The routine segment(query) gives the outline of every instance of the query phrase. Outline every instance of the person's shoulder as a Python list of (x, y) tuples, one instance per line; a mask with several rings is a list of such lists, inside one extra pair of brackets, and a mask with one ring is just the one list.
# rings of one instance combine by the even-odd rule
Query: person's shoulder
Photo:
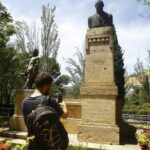
[(23, 102), (29, 100), (30, 98), (30, 96), (29, 96), (25, 98), (24, 97)]

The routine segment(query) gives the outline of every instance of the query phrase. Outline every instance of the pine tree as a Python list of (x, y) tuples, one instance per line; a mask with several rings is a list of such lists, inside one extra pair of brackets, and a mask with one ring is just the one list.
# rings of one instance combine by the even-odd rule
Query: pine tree
[(125, 74), (124, 64), (123, 55), (123, 51), (118, 42), (116, 31), (114, 25), (113, 27), (113, 31), (114, 47), (114, 60), (115, 76), (115, 82), (118, 88), (118, 95), (117, 100), (120, 101), (121, 101), (123, 107), (124, 103), (125, 99), (124, 100), (125, 93), (125, 89), (124, 87), (125, 83), (124, 72)]

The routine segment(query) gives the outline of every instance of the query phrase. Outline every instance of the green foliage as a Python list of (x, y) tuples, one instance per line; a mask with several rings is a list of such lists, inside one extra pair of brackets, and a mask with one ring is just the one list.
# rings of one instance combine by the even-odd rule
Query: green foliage
[[(40, 32), (37, 28), (36, 23), (35, 25), (31, 27), (24, 21), (21, 22), (19, 21), (16, 22), (15, 25), (17, 33), (16, 34), (16, 40), (15, 44), (17, 51), (21, 52), (21, 55), (18, 57), (21, 58), (22, 54), (26, 56), (27, 53), (28, 58), (30, 57), (29, 56), (28, 52), (32, 52), (36, 47), (38, 49), (40, 45), (41, 47), (41, 51), (42, 55), (40, 59), (39, 72), (43, 71), (47, 72), (52, 75), (55, 74), (56, 78), (55, 79), (56, 85), (53, 87), (54, 91), (64, 90), (61, 85), (68, 84), (69, 80), (69, 77), (64, 75), (60, 75), (60, 66), (56, 59), (60, 42), (60, 40), (58, 36), (57, 26), (54, 19), (55, 17), (55, 12), (56, 6), (52, 7), (48, 4), (42, 6), (42, 13), (41, 20), (42, 26)], [(25, 69), (25, 62), (28, 66), (28, 64), (27, 57), (26, 57), (21, 61), (23, 67), (19, 69), (21, 73), (25, 71), (21, 69)], [(41, 43), (39, 43), (39, 39), (41, 39)], [(19, 84), (22, 84), (21, 80)]]
[(9, 47), (8, 48), (7, 43), (11, 35), (13, 35), (15, 32), (15, 28), (12, 23), (13, 22), (12, 18), (5, 7), (0, 3), (0, 104), (11, 104), (13, 103), (14, 93), (15, 92), (14, 90), (20, 87), (20, 82), (19, 76), (20, 68), (24, 67), (23, 66), (21, 62), (24, 58), (25, 57), (20, 57), (20, 55), (13, 47)]
[(124, 89), (124, 85), (125, 83), (124, 74), (125, 72), (124, 67), (123, 52), (123, 51), (118, 43), (118, 41), (116, 31), (114, 25), (113, 28), (113, 34), (114, 44), (113, 42), (114, 46), (114, 60), (115, 76), (115, 82), (118, 88), (118, 95), (117, 99), (121, 101), (122, 101), (122, 105), (124, 105), (125, 87)]
[(79, 52), (79, 49), (77, 49), (78, 51), (76, 52), (74, 56), (76, 56), (77, 60), (77, 61), (74, 59), (70, 58), (66, 59), (66, 63), (69, 65), (66, 67), (66, 70), (69, 74), (70, 76), (71, 86), (67, 88), (67, 93), (66, 97), (68, 98), (72, 97), (73, 98), (78, 98), (80, 95), (80, 87), (81, 85), (84, 81), (84, 75), (85, 61), (84, 56), (80, 50)]
[[(55, 58), (51, 58), (47, 57), (47, 58), (44, 56), (43, 55), (40, 59), (40, 63), (39, 68), (40, 71), (45, 71), (51, 74), (51, 73), (56, 72), (60, 72), (60, 68), (59, 64), (56, 60)], [(49, 67), (47, 68), (45, 68), (45, 64), (42, 62), (47, 62), (46, 65), (47, 66)]]
[(133, 105), (135, 104), (125, 105), (125, 106), (123, 110), (123, 113), (136, 114), (146, 115), (150, 115), (150, 103), (145, 103), (141, 105)]
[(26, 53), (34, 51), (32, 50), (34, 49), (39, 49), (39, 31), (36, 26), (36, 24), (32, 25), (34, 26), (30, 26), (26, 23), (28, 22), (22, 21), (17, 21), (15, 22), (16, 34), (16, 39), (15, 44), (14, 42), (17, 51)]
[[(135, 80), (136, 78), (138, 84), (136, 85), (130, 85), (130, 91), (126, 97), (127, 100), (125, 105), (124, 110), (127, 113), (132, 113), (145, 114), (149, 114), (150, 110), (149, 112), (150, 95), (150, 85), (149, 80), (150, 82), (150, 77), (148, 71), (149, 70), (146, 70), (142, 62), (138, 59), (135, 65), (134, 66), (134, 72), (132, 76), (130, 77), (135, 77)], [(149, 50), (148, 53), (148, 59), (147, 57), (148, 67), (149, 65), (150, 59)]]
[(2, 48), (4, 49), (0, 49), (0, 103), (3, 104), (12, 104), (13, 102), (14, 94), (14, 90), (20, 88), (22, 85), (23, 80), (20, 75), (20, 70), (22, 70), (23, 66), (22, 58), (21, 54), (17, 53), (13, 48)]
[(12, 24), (13, 21), (11, 16), (10, 15), (7, 11), (7, 9), (3, 6), (1, 2), (0, 3), (0, 48), (5, 47), (9, 39), (9, 37), (15, 33), (15, 29), (13, 25)]
[(49, 72), (49, 63), (48, 59), (51, 58), (52, 58), (56, 59), (60, 43), (60, 39), (58, 37), (58, 33), (57, 26), (54, 19), (55, 15), (55, 11), (56, 7), (50, 7), (50, 6), (48, 3), (45, 7), (43, 4), (42, 9), (42, 13), (41, 20), (42, 24), (41, 37), (42, 55), (44, 58), (42, 62), (41, 62), (43, 67), (43, 71)]

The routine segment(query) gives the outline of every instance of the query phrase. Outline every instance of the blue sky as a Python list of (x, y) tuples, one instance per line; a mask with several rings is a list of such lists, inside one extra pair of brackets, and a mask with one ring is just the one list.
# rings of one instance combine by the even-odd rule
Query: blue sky
[[(62, 72), (65, 72), (65, 65), (64, 58), (73, 58), (76, 51), (77, 46), (80, 50), (84, 50), (84, 40), (87, 29), (88, 29), (87, 20), (89, 16), (95, 13), (95, 7), (94, 9), (95, 0), (35, 0), (1, 0), (2, 4), (4, 4), (15, 20), (24, 20), (30, 23), (30, 24), (35, 21), (40, 21), (42, 6), (48, 3), (52, 6), (56, 4), (55, 21), (58, 25), (59, 36), (61, 40), (61, 44), (59, 50), (58, 60), (61, 65)], [(139, 16), (142, 15), (148, 16), (150, 13), (150, 7), (142, 5), (135, 0), (103, 0), (105, 4), (104, 10), (107, 12), (112, 14), (118, 37), (119, 43), (124, 50), (124, 58), (125, 66), (128, 72), (133, 72), (133, 68), (137, 58), (139, 58), (144, 61), (147, 53), (148, 48), (150, 51), (150, 20)]]

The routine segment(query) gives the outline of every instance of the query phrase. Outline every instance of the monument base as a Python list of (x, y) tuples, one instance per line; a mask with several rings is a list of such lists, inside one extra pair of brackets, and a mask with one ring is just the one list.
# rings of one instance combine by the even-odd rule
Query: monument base
[(9, 123), (10, 130), (19, 131), (27, 131), (26, 126), (24, 122), (24, 120), (22, 112), (22, 103), (23, 99), (29, 96), (33, 93), (33, 90), (29, 89), (20, 89), (16, 91), (15, 102), (15, 110), (14, 115), (10, 118)]
[(120, 142), (120, 137), (119, 132), (120, 132), (118, 127), (114, 125), (115, 126), (111, 125), (104, 125), (106, 124), (98, 125), (89, 125), (85, 124), (84, 126), (83, 124), (78, 127), (78, 140), (80, 141), (96, 143), (111, 144), (119, 144)]
[(23, 116), (14, 115), (10, 118), (9, 123), (10, 130), (17, 131), (25, 131), (23, 132), (27, 131), (26, 125), (25, 125)]

